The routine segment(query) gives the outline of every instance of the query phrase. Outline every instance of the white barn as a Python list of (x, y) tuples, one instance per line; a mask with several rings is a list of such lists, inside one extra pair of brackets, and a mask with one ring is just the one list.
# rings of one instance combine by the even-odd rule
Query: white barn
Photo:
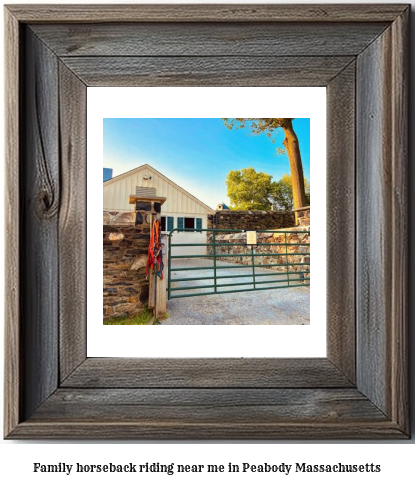
[[(167, 198), (161, 209), (161, 222), (163, 232), (168, 232), (173, 229), (206, 229), (208, 225), (208, 215), (213, 215), (215, 211), (148, 164), (144, 164), (130, 171), (115, 177), (103, 183), (103, 211), (134, 211), (134, 205), (128, 203), (130, 195), (135, 195), (139, 192), (145, 192), (144, 188), (153, 189), (155, 195)], [(190, 242), (195, 243), (206, 243), (206, 232), (183, 232), (173, 234), (172, 243)], [(183, 247), (174, 249), (174, 254), (205, 254), (205, 247)]]

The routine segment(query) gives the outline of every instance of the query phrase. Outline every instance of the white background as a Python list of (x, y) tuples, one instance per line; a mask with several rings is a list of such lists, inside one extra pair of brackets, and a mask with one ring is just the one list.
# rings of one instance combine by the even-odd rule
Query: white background
[[(415, 457), (415, 442), (355, 442), (311, 443), (307, 442), (213, 443), (171, 442), (167, 443), (133, 442), (129, 443), (59, 442), (38, 442), (0, 441), (0, 482), (21, 486), (73, 486), (75, 482), (80, 486), (90, 486), (94, 484), (105, 486), (121, 482), (124, 487), (151, 486), (178, 486), (182, 488), (198, 486), (229, 486), (236, 482), (245, 488), (255, 483), (263, 487), (287, 486), (302, 487), (306, 484), (322, 487), (341, 487), (360, 486), (373, 482), (391, 485), (404, 484), (409, 487), (414, 485), (413, 461)], [(116, 475), (71, 475), (57, 474), (41, 475), (32, 473), (33, 461), (48, 464), (61, 462), (74, 463), (130, 463), (156, 462), (195, 463), (202, 464), (215, 463), (219, 464), (251, 462), (272, 464), (301, 462), (316, 463), (372, 463), (383, 465), (381, 474), (352, 474), (348, 475), (318, 474), (265, 475), (254, 473), (246, 476), (228, 474), (152, 475), (140, 476)], [(411, 242), (415, 242), (413, 217), (411, 215)], [(413, 171), (410, 179), (412, 189), (415, 185)], [(412, 392), (412, 417), (414, 418), (414, 396)], [(414, 115), (414, 101), (411, 105), (411, 122)], [(415, 351), (413, 335), (410, 350)], [(413, 67), (415, 52), (413, 48), (411, 59)], [(413, 329), (413, 314), (411, 310), (410, 322)], [(344, 3), (331, 0), (322, 3)], [(415, 78), (412, 67), (412, 89)], [(5, 293), (0, 289), (0, 301)], [(93, 3), (111, 3), (101, 0)], [(365, 3), (382, 3), (365, 0)], [(414, 274), (411, 268), (411, 285)], [(0, 217), (5, 214), (0, 208)], [(310, 3), (305, 0), (296, 3)], [(20, 3), (13, 0), (6, 3)], [(411, 208), (415, 202), (412, 196)], [(412, 358), (412, 372), (415, 366)], [(0, 344), (0, 354), (4, 346)], [(415, 390), (413, 375), (412, 386)], [(121, 3), (133, 3), (126, 0)], [(1, 206), (5, 203), (0, 199)], [(164, 0), (164, 3), (174, 3)], [(412, 9), (415, 4), (412, 0)]]
[[(87, 204), (88, 211), (87, 220), (87, 275), (91, 277), (102, 276), (102, 225), (97, 209), (103, 197), (101, 178), (103, 155), (103, 118), (165, 117), (203, 118), (244, 116), (253, 117), (259, 114), (265, 117), (272, 117), (269, 100), (278, 100), (278, 112), (294, 118), (311, 118), (310, 137), (312, 196), (313, 208), (325, 210), (326, 180), (325, 156), (326, 148), (325, 126), (326, 112), (326, 89), (321, 87), (304, 88), (286, 87), (282, 88), (262, 87), (170, 87), (106, 88), (87, 88), (87, 139), (88, 143)], [(95, 357), (311, 357), (326, 357), (326, 290), (325, 273), (326, 251), (325, 245), (326, 225), (324, 211), (316, 211), (313, 220), (313, 235), (318, 236), (319, 245), (311, 246), (311, 268), (316, 269), (313, 263), (318, 263), (318, 272), (311, 274), (311, 322), (307, 325), (237, 325), (224, 327), (220, 325), (198, 326), (170, 325), (148, 326), (115, 326), (103, 325), (100, 319), (102, 310), (102, 293), (95, 280), (88, 280), (87, 288), (88, 304), (88, 356)]]

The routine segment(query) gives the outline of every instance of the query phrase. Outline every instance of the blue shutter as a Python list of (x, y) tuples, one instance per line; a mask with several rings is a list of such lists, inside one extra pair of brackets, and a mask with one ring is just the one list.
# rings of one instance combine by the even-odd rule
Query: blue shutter
[(196, 228), (197, 230), (201, 230), (202, 228), (202, 219), (200, 218), (196, 218)]
[(167, 229), (165, 230), (169, 231), (173, 230), (174, 226), (174, 217), (169, 217), (171, 216), (167, 217)]
[(180, 229), (184, 229), (184, 218), (182, 217), (178, 217), (177, 220), (177, 228)]

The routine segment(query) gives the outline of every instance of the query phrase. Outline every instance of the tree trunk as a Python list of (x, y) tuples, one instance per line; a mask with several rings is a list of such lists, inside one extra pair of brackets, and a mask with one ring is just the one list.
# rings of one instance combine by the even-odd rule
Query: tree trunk
[(294, 209), (296, 209), (307, 206), (305, 190), (303, 170), (298, 138), (292, 126), (292, 119), (284, 119), (284, 125), (282, 125), (285, 137), (283, 143), (286, 149), (289, 160), (292, 180), (293, 195), (294, 203)]

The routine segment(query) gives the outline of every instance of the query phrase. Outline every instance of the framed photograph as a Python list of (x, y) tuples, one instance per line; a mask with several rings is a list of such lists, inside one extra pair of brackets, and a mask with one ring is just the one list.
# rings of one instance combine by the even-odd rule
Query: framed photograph
[[(87, 182), (87, 276), (99, 276), (104, 263), (104, 300), (95, 279), (88, 282), (87, 355), (93, 357), (180, 357), (229, 358), (322, 357), (326, 355), (325, 283), (326, 241), (326, 87), (94, 87), (88, 89), (87, 112), (88, 167)], [(269, 99), (277, 99), (279, 110), (294, 117), (291, 123), (298, 138), (306, 189), (305, 198), (310, 198), (310, 174), (313, 181), (312, 205), (322, 210), (313, 218), (313, 230), (320, 238), (310, 258), (310, 222), (307, 216), (296, 227), (292, 191), (285, 192), (292, 180), (288, 153), (282, 150), (285, 136), (282, 128), (254, 135), (251, 126), (228, 129), (229, 122), (217, 116), (241, 112), (241, 99), (244, 115), (272, 115)], [(167, 306), (152, 325), (140, 298), (146, 293), (151, 275), (146, 272), (151, 216), (146, 216), (135, 226), (135, 203), (130, 203), (135, 192), (151, 192), (164, 200), (161, 207), (161, 235), (164, 239), (162, 280), (168, 291)], [(97, 217), (97, 206), (102, 200), (104, 210), (104, 247), (101, 243), (101, 221)], [(227, 196), (227, 189), (231, 183), (238, 186), (231, 203)], [(102, 186), (101, 167), (113, 174)], [(308, 277), (313, 263), (318, 263), (319, 272)], [(249, 234), (258, 236), (258, 243), (247, 244)], [(241, 186), (248, 182), (253, 191), (246, 194)], [(103, 307), (104, 324), (98, 318)], [(224, 201), (231, 209), (220, 210)], [(217, 245), (213, 254), (213, 231)], [(189, 229), (182, 231), (177, 227), (185, 224)], [(145, 226), (148, 233), (139, 232)]]
[[(409, 5), (104, 5), (97, 9), (95, 5), (12, 5), (5, 8), (6, 36), (7, 301), (6, 318), (5, 438), (10, 439), (366, 439), (408, 439), (409, 431), (407, 296), (408, 31)], [(313, 209), (313, 213), (325, 212), (325, 306), (326, 354), (321, 357), (283, 357), (271, 354), (255, 357), (162, 357), (142, 355), (138, 357), (99, 357), (87, 355), (91, 282), (95, 279), (87, 273), (87, 229), (92, 225), (87, 190), (90, 160), (87, 148), (88, 91), (94, 87), (180, 87), (186, 89), (204, 87), (326, 87), (326, 209)], [(319, 232), (313, 231), (313, 246), (319, 246)], [(269, 99), (277, 116), (279, 100)], [(217, 330), (210, 332), (214, 342), (221, 339)], [(96, 206), (100, 226), (101, 201)]]

